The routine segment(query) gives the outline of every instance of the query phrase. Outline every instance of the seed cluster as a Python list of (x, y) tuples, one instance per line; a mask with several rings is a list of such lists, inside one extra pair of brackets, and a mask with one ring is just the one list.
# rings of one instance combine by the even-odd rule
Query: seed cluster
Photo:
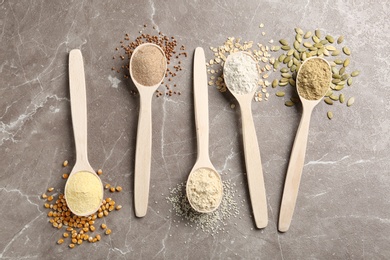
[[(160, 90), (156, 90), (156, 96), (159, 97), (165, 94), (166, 96), (179, 95), (182, 93), (176, 90), (178, 86), (172, 81), (182, 69), (181, 65), (183, 58), (187, 58), (188, 54), (185, 50), (185, 46), (181, 45), (179, 49), (177, 41), (174, 36), (169, 37), (160, 32), (157, 33), (154, 26), (153, 29), (150, 33), (139, 32), (140, 34), (133, 40), (130, 39), (130, 35), (126, 33), (124, 39), (120, 41), (120, 47), (115, 48), (115, 50), (121, 53), (113, 56), (113, 60), (118, 60), (121, 62), (110, 68), (118, 73), (122, 73), (124, 78), (130, 78), (129, 71), (129, 61), (135, 48), (144, 43), (153, 43), (161, 47), (167, 60), (167, 70), (165, 74), (165, 81), (160, 84), (165, 85), (165, 92)], [(147, 30), (147, 24), (144, 25), (144, 30)], [(134, 90), (131, 94), (135, 94)]]
[(220, 206), (214, 211), (210, 213), (200, 213), (194, 210), (189, 203), (186, 194), (186, 184), (185, 182), (177, 184), (175, 188), (170, 188), (170, 192), (168, 197), (166, 197), (167, 203), (172, 204), (172, 209), (176, 216), (181, 219), (177, 221), (173, 220), (174, 223), (180, 223), (180, 220), (186, 226), (195, 227), (197, 231), (199, 229), (212, 235), (219, 233), (220, 232), (227, 233), (230, 231), (225, 230), (226, 222), (231, 218), (239, 216), (239, 206), (236, 200), (236, 194), (237, 190), (235, 188), (236, 185), (229, 180), (223, 182), (223, 188), (224, 192)]
[[(205, 64), (208, 68), (207, 71), (210, 77), (208, 84), (211, 86), (215, 86), (221, 92), (226, 92), (227, 89), (225, 84), (223, 75), (222, 73), (224, 64), (228, 55), (240, 51), (245, 51), (251, 53), (252, 55), (258, 63), (262, 75), (257, 85), (261, 86), (261, 91), (256, 92), (254, 99), (259, 102), (263, 100), (268, 101), (269, 95), (267, 88), (272, 84), (267, 80), (274, 69), (272, 65), (277, 61), (272, 57), (271, 53), (274, 47), (270, 47), (261, 43), (254, 44), (254, 41), (247, 41), (241, 42), (241, 38), (229, 37), (221, 46), (215, 47), (209, 47), (215, 57)], [(272, 38), (268, 43), (273, 43)], [(261, 23), (260, 28), (265, 27)], [(263, 31), (262, 36), (266, 35)]]
[[(329, 91), (325, 94), (324, 102), (329, 105), (333, 105), (337, 101), (342, 105), (345, 101), (345, 94), (338, 92), (343, 90), (346, 85), (352, 86), (352, 78), (358, 76), (360, 72), (356, 70), (348, 74), (347, 69), (351, 61), (349, 57), (352, 51), (346, 46), (341, 46), (344, 41), (344, 36), (339, 36), (336, 41), (333, 36), (329, 35), (322, 37), (321, 30), (315, 30), (313, 34), (311, 31), (304, 32), (301, 28), (295, 28), (295, 39), (291, 47), (286, 38), (279, 41), (282, 46), (278, 46), (283, 52), (274, 63), (275, 70), (284, 65), (280, 70), (281, 76), (280, 80), (276, 79), (272, 82), (272, 88), (283, 87), (290, 84), (295, 90), (296, 84), (296, 75), (303, 61), (310, 57), (316, 56), (328, 59), (332, 70), (332, 80)], [(296, 96), (284, 102), (286, 106), (293, 106), (300, 101)], [(354, 97), (350, 97), (347, 102), (348, 107), (352, 105), (354, 101)], [(276, 96), (281, 97), (285, 96), (285, 91), (277, 91)], [(330, 111), (326, 114), (329, 119), (333, 119), (333, 112)]]
[[(120, 210), (123, 207), (120, 205), (116, 205), (116, 203), (113, 199), (109, 197), (104, 200), (97, 213), (84, 217), (78, 216), (72, 213), (67, 206), (66, 201), (63, 194), (53, 195), (48, 196), (45, 192), (42, 196), (42, 199), (46, 200), (44, 207), (49, 210), (48, 214), (49, 222), (53, 227), (59, 229), (64, 228), (65, 232), (61, 235), (63, 236), (57, 240), (57, 244), (62, 244), (67, 240), (69, 240), (68, 244), (69, 248), (73, 248), (77, 245), (80, 245), (84, 242), (94, 243), (101, 240), (101, 236), (97, 231), (95, 234), (97, 221), (102, 218), (107, 217), (111, 212)], [(111, 231), (104, 222), (101, 226), (102, 231), (107, 235), (111, 234)], [(47, 193), (53, 192), (54, 188), (52, 187), (47, 189)], [(65, 167), (69, 164), (66, 160), (63, 165)], [(121, 188), (116, 190), (117, 192), (121, 191)]]

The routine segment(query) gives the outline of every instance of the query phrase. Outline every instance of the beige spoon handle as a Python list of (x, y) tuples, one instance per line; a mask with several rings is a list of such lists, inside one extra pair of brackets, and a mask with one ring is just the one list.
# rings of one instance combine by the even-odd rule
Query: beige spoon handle
[(135, 213), (137, 217), (143, 217), (146, 215), (148, 204), (149, 191), (150, 177), (151, 161), (152, 139), (152, 122), (151, 103), (153, 94), (155, 90), (147, 87), (139, 88), (140, 96), (140, 107), (138, 123), (136, 147), (135, 158), (134, 187), (134, 199)]
[(245, 159), (247, 174), (250, 197), (255, 223), (257, 228), (263, 228), (267, 226), (268, 222), (268, 216), (266, 196), (262, 166), (259, 147), (254, 124), (251, 109), (251, 102), (240, 102), (242, 118), (243, 138)]
[[(87, 112), (86, 93), (86, 89), (84, 71), (83, 59), (81, 51), (77, 49), (70, 50), (69, 59), (69, 76), (70, 96), (71, 108), (72, 122), (75, 141), (76, 154), (76, 158), (77, 168), (89, 169), (89, 165), (87, 155)], [(86, 167), (82, 168), (84, 164)]]
[(197, 47), (195, 51), (194, 60), (194, 80), (193, 78), (194, 86), (194, 96), (195, 118), (196, 129), (197, 139), (197, 144), (198, 156), (197, 163), (204, 165), (206, 162), (208, 165), (210, 161), (209, 156), (209, 122), (208, 99), (208, 94), (207, 75), (205, 62), (205, 56), (204, 51), (201, 47)]
[(304, 106), (302, 116), (297, 132), (294, 142), (291, 154), (284, 187), (283, 194), (280, 211), (278, 228), (280, 232), (285, 232), (289, 229), (294, 211), (295, 207), (304, 163), (306, 151), (309, 129), (310, 120), (313, 107), (311, 107), (305, 110)]

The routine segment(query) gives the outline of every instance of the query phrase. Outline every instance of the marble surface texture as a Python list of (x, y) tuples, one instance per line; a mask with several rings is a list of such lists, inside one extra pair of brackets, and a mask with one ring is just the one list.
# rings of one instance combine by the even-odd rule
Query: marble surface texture
[[(20, 1), (0, 0), (0, 208), (0, 259), (299, 259), (390, 259), (390, 200), (389, 191), (390, 105), (388, 48), (390, 31), (388, 19), (390, 8), (388, 1), (284, 1), (280, 0), (260, 1), (181, 1), (177, 0), (159, 1)], [(186, 225), (171, 211), (171, 205), (165, 201), (170, 189), (185, 180), (196, 159), (196, 141), (193, 108), (192, 69), (193, 50), (198, 46), (205, 47), (207, 59), (214, 57), (209, 46), (219, 46), (230, 36), (266, 43), (270, 39), (286, 38), (292, 41), (296, 25), (308, 31), (319, 28), (325, 33), (336, 35), (343, 34), (353, 53), (351, 66), (362, 72), (345, 94), (357, 97), (353, 107), (339, 106), (333, 108), (335, 116), (331, 121), (325, 117), (329, 107), (322, 103), (315, 108), (312, 119), (305, 163), (296, 210), (290, 230), (286, 233), (278, 233), (277, 225), (283, 185), (292, 145), (301, 114), (301, 106), (286, 108), (283, 100), (274, 96), (274, 89), (268, 102), (253, 102), (252, 107), (262, 158), (268, 204), (269, 224), (265, 229), (257, 230), (251, 218), (249, 199), (240, 204), (240, 216), (226, 220), (226, 232), (211, 235)], [(89, 160), (94, 169), (103, 168), (102, 181), (123, 186), (124, 192), (112, 195), (124, 208), (105, 219), (114, 233), (95, 244), (84, 244), (71, 250), (66, 243), (61, 246), (54, 244), (63, 232), (50, 226), (40, 195), (52, 186), (57, 194), (63, 191), (65, 182), (60, 176), (74, 165), (75, 153), (70, 108), (68, 72), (68, 52), (75, 48), (81, 49), (84, 56), (88, 102)], [(182, 72), (173, 80), (181, 92), (180, 96), (153, 98), (153, 141), (150, 201), (147, 216), (141, 219), (134, 217), (133, 198), (133, 176), (139, 95), (131, 95), (132, 82), (110, 69), (118, 63), (111, 58), (126, 32), (133, 39), (145, 25), (152, 26), (186, 46), (189, 56), (182, 61)], [(248, 197), (246, 181), (239, 107), (233, 109), (229, 106), (235, 102), (231, 95), (219, 93), (214, 87), (209, 87), (211, 160), (224, 179), (236, 183), (237, 201)], [(67, 158), (71, 165), (64, 169), (61, 164)], [(258, 28), (260, 23), (266, 24), (263, 29)]]

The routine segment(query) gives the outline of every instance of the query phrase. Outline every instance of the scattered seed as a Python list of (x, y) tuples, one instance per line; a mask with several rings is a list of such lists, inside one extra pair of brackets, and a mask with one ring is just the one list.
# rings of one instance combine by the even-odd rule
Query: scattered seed
[(332, 36), (328, 35), (325, 37), (328, 42), (330, 43), (334, 43), (334, 38)]
[(50, 188), (48, 188), (48, 192), (51, 192), (55, 189), (52, 187)]
[(42, 197), (41, 195), (42, 199), (45, 199), (49, 197), (44, 193), (43, 195), (42, 193)]
[(282, 50), (286, 50), (287, 51), (291, 49), (291, 47), (289, 46), (282, 46), (281, 48)]
[(310, 31), (306, 32), (303, 38), (306, 39), (307, 39), (311, 37), (312, 33), (313, 32)]
[(117, 186), (116, 189), (117, 192), (121, 192), (122, 191), (122, 187), (121, 186)]
[(315, 29), (315, 36), (319, 38), (321, 38), (321, 32), (318, 28), (316, 31)]
[(64, 239), (65, 238), (69, 237), (69, 233), (65, 232), (63, 234)]
[(356, 70), (357, 71), (353, 71), (351, 74), (352, 77), (355, 77), (359, 75), (360, 73), (360, 71)]
[(272, 83), (272, 88), (276, 88), (278, 84), (278, 80), (276, 79), (274, 79)]
[(324, 100), (326, 104), (331, 105), (333, 105), (333, 101), (328, 97), (327, 96)]
[(119, 205), (116, 207), (116, 210), (120, 210), (122, 207), (123, 206)]
[(75, 246), (75, 244), (71, 243), (70, 245), (69, 243), (69, 248), (72, 248), (72, 250)]
[(111, 229), (106, 229), (105, 234), (107, 235), (111, 234), (112, 230), (111, 232)]
[(69, 175), (65, 173), (62, 175), (62, 176), (63, 179), (67, 179)]
[(57, 245), (58, 243), (59, 245), (63, 243), (65, 241), (61, 238), (57, 241)]
[(282, 39), (278, 41), (281, 43), (279, 44), (282, 44), (284, 46), (288, 46), (289, 45), (287, 41), (288, 40)]
[(110, 192), (115, 192), (116, 188), (115, 190), (115, 187), (111, 187), (110, 190)]
[(285, 96), (285, 92), (281, 91), (277, 92), (276, 91), (276, 96), (281, 97)]
[(351, 53), (350, 49), (349, 48), (345, 46), (344, 48), (343, 46), (343, 51), (345, 54), (349, 56)]
[(347, 102), (347, 106), (349, 107), (354, 103), (355, 99), (356, 98), (353, 97), (349, 98)]
[(343, 66), (346, 67), (350, 64), (350, 59), (349, 60), (348, 58), (344, 61)]
[(347, 82), (348, 86), (351, 86), (352, 84), (352, 78), (348, 78)]
[(344, 36), (340, 36), (337, 40), (337, 43), (340, 44), (344, 41)]
[(98, 169), (97, 174), (100, 175), (103, 173), (102, 170), (103, 169)]
[(68, 165), (68, 160), (65, 160), (63, 163), (63, 167), (67, 167)]
[(335, 101), (338, 101), (339, 100), (339, 96), (337, 96), (333, 94), (329, 96), (329, 98)]
[(297, 27), (298, 28), (295, 28), (296, 33), (299, 34), (303, 35), (304, 33), (302, 29)]
[(294, 102), (293, 102), (289, 100), (285, 102), (285, 105), (289, 107), (290, 107), (294, 106)]
[(330, 111), (327, 112), (327, 117), (331, 120), (333, 117), (333, 113)]
[(345, 98), (344, 94), (340, 94), (339, 99), (340, 103), (344, 103), (345, 99)]

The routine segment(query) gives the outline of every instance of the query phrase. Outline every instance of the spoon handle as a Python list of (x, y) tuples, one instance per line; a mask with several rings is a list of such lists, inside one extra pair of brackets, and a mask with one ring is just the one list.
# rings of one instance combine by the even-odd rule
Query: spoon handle
[(86, 92), (86, 88), (84, 70), (83, 59), (81, 51), (77, 49), (70, 50), (69, 59), (69, 75), (70, 97), (71, 108), (72, 122), (75, 141), (76, 155), (76, 160), (77, 168), (89, 169), (90, 167), (88, 162), (87, 151), (87, 113)]
[(194, 80), (193, 78), (194, 86), (194, 96), (195, 118), (196, 129), (197, 139), (197, 143), (198, 157), (197, 162), (209, 163), (209, 122), (208, 99), (208, 94), (207, 75), (205, 61), (205, 56), (203, 48), (197, 47), (195, 51), (194, 58)]
[(304, 164), (305, 157), (308, 137), (311, 114), (312, 112), (312, 108), (305, 110), (304, 107), (302, 116), (297, 132), (294, 142), (291, 154), (284, 187), (283, 194), (280, 211), (279, 220), (279, 226), (278, 228), (280, 232), (285, 232), (289, 229), (294, 211), (296, 203), (300, 181)]
[(144, 87), (140, 88), (140, 107), (138, 123), (136, 146), (135, 159), (134, 184), (134, 199), (135, 215), (138, 217), (143, 217), (146, 215), (148, 204), (149, 190), (150, 178), (151, 160), (152, 138), (152, 122), (151, 103), (153, 94), (155, 90), (151, 88)]
[(263, 228), (267, 226), (268, 222), (268, 216), (266, 194), (265, 190), (263, 173), (259, 147), (254, 124), (251, 109), (251, 102), (241, 102), (240, 107), (241, 105), (242, 122), (244, 151), (247, 174), (250, 197), (255, 223), (257, 228)]

